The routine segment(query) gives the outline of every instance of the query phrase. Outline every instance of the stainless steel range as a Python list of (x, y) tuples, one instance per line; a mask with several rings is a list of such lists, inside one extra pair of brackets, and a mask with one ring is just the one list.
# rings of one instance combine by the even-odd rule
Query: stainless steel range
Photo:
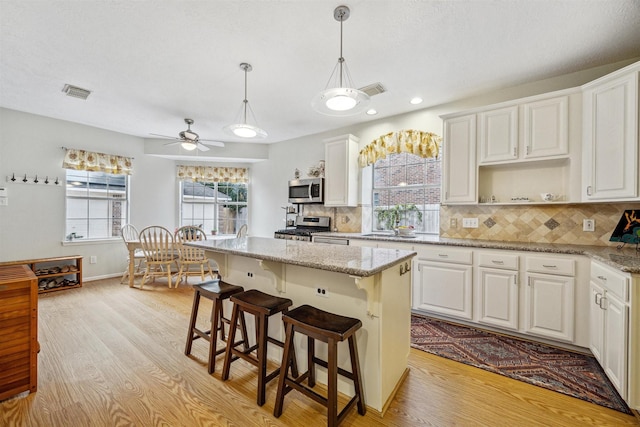
[(314, 216), (297, 216), (295, 222), (295, 228), (291, 228), (279, 230), (274, 233), (274, 238), (281, 239), (305, 241), (312, 241), (312, 233), (330, 231), (330, 217)]

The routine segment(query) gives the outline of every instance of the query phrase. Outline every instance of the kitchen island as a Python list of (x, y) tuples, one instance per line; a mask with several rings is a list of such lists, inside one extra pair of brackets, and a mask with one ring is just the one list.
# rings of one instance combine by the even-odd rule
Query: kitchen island
[[(358, 318), (363, 326), (357, 333), (357, 339), (366, 406), (382, 415), (407, 372), (410, 342), (411, 284), (411, 260), (417, 254), (411, 251), (362, 247), (325, 245), (299, 241), (254, 237), (246, 237), (236, 239), (194, 242), (188, 244), (204, 249), (208, 257), (216, 263), (221, 276), (229, 283), (292, 299), (294, 308), (305, 303), (336, 314)], [(351, 371), (347, 343), (339, 343), (339, 366)], [(305, 368), (306, 352), (306, 341), (301, 340), (296, 343), (296, 353), (301, 369)], [(273, 321), (269, 323), (269, 335), (284, 341), (282, 322)], [(352, 382), (339, 378), (339, 392), (352, 396), (354, 392)], [(281, 348), (269, 346), (269, 358), (280, 361)], [(326, 358), (326, 344), (317, 342), (316, 350), (320, 357)], [(326, 385), (326, 370), (318, 367), (318, 381)], [(253, 336), (253, 324), (249, 322), (249, 336)], [(268, 387), (276, 387), (274, 381)]]

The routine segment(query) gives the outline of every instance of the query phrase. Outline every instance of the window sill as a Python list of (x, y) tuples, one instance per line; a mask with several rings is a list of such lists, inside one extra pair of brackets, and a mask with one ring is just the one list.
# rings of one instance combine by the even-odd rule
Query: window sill
[(103, 239), (81, 239), (70, 241), (66, 240), (61, 242), (62, 246), (75, 246), (90, 245), (101, 244), (99, 245), (108, 244), (118, 244), (123, 242), (121, 238), (107, 238)]

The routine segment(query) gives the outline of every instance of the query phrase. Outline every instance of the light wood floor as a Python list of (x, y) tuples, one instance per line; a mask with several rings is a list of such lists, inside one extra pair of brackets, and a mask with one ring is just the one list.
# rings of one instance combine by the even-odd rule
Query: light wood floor
[[(309, 427), (327, 425), (323, 408), (295, 392), (286, 395), (283, 416), (276, 420), (272, 414), (277, 382), (272, 380), (267, 389), (267, 402), (262, 408), (255, 405), (255, 369), (241, 360), (233, 363), (229, 381), (220, 381), (221, 357), (213, 376), (207, 374), (205, 365), (206, 343), (199, 340), (194, 343), (194, 359), (183, 354), (193, 291), (184, 284), (177, 289), (169, 289), (159, 281), (141, 290), (118, 284), (118, 279), (86, 282), (82, 288), (41, 295), (39, 303), (39, 338), (40, 342), (38, 392), (0, 402), (0, 426), (303, 426)], [(419, 351), (411, 349), (409, 374), (383, 419), (369, 410), (364, 418), (353, 411), (342, 425), (361, 426), (605, 426), (640, 425), (634, 417)], [(205, 322), (211, 305), (203, 301), (200, 319)]]

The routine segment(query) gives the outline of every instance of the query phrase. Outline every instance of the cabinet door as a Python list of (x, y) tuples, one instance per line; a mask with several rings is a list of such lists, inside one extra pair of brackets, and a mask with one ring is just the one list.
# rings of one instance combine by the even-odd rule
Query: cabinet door
[(425, 261), (416, 261), (415, 266), (417, 271), (414, 277), (413, 308), (419, 310), (437, 313), (469, 320), (472, 320), (472, 265), (449, 264)]
[(444, 120), (443, 165), (443, 178), (444, 204), (462, 204), (477, 203), (477, 176), (476, 153), (476, 116), (474, 114), (465, 116)]
[(568, 96), (560, 97), (527, 103), (523, 105), (523, 126), (524, 130), (523, 134), (524, 150), (523, 157), (528, 159), (561, 156), (568, 154)]
[(513, 160), (518, 158), (518, 129), (517, 125), (518, 115), (518, 105), (484, 112), (479, 114), (479, 128), (480, 164)]
[(604, 312), (600, 305), (604, 294), (604, 289), (592, 281), (590, 283), (590, 298), (589, 312), (590, 326), (589, 330), (590, 340), (589, 347), (595, 358), (599, 361), (602, 366), (603, 362), (604, 334)]
[(518, 272), (514, 271), (484, 268), (480, 268), (478, 276), (479, 278), (477, 299), (478, 299), (478, 322), (513, 330), (518, 330), (518, 303), (519, 299), (518, 284)]
[(583, 129), (584, 135), (584, 166), (583, 173), (584, 199), (589, 200), (638, 200), (638, 73), (634, 72), (627, 76), (593, 87), (584, 93)]
[(525, 301), (526, 301), (525, 332), (546, 337), (570, 342), (574, 341), (574, 296), (575, 280), (570, 277), (527, 273), (527, 287)]
[(347, 135), (325, 141), (325, 183), (324, 206), (357, 206), (358, 198), (357, 190), (358, 185), (357, 180), (359, 171), (357, 166), (358, 146), (358, 139), (352, 135)]
[(628, 317), (626, 305), (608, 291), (602, 304), (604, 309), (604, 339), (603, 358), (604, 362), (603, 369), (624, 400), (627, 396), (627, 337)]

